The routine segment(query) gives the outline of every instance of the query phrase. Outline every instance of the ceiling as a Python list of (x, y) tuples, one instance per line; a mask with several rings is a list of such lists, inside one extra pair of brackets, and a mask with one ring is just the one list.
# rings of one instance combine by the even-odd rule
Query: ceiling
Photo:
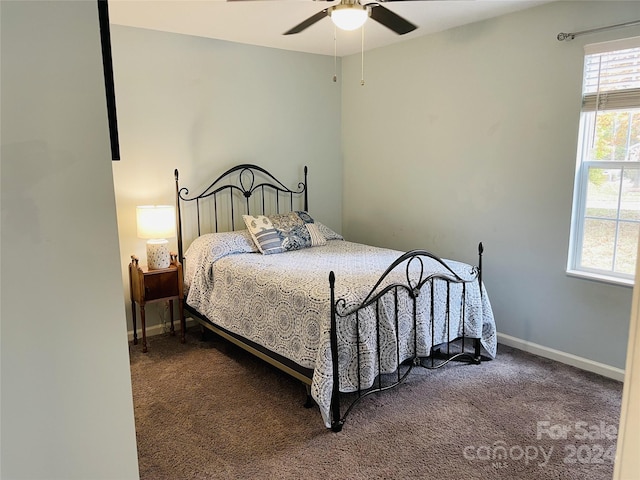
[[(334, 29), (330, 18), (325, 18), (298, 34), (283, 36), (284, 32), (311, 16), (336, 2), (305, 0), (260, 0), (236, 1), (214, 0), (109, 0), (110, 23), (115, 24), (204, 37), (275, 48), (327, 55), (334, 55)], [(383, 5), (418, 26), (413, 32), (400, 36), (370, 18), (365, 25), (364, 36), (364, 47), (368, 50), (462, 25), (547, 3), (551, 0), (426, 0), (422, 1), (396, 1)], [(360, 52), (362, 40), (360, 30), (349, 32), (337, 30), (336, 52), (339, 57)]]

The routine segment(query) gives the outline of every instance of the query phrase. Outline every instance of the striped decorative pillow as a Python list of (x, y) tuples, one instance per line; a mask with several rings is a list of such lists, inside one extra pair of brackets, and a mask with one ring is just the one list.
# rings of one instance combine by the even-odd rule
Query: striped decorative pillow
[(286, 214), (279, 214), (267, 216), (263, 215), (243, 215), (243, 219), (258, 249), (264, 254), (274, 254), (326, 244), (326, 240), (311, 216), (304, 212), (290, 212)]

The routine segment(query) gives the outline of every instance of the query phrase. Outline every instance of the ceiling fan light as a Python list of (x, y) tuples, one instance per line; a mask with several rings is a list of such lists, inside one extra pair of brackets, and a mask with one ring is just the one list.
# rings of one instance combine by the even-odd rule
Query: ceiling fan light
[(368, 15), (366, 8), (364, 7), (353, 5), (337, 5), (330, 10), (331, 19), (337, 27), (343, 30), (354, 30), (361, 27), (366, 22)]

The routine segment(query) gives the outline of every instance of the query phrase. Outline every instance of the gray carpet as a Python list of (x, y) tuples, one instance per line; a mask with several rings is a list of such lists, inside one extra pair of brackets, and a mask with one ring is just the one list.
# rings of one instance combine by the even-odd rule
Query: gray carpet
[(131, 347), (131, 368), (141, 480), (234, 479), (517, 479), (610, 479), (612, 475), (622, 387), (621, 383), (501, 345), (497, 359), (479, 365), (451, 364), (437, 371), (419, 370), (397, 389), (368, 397), (350, 414), (342, 432), (336, 434), (324, 428), (317, 408), (303, 409), (305, 391), (301, 384), (217, 337), (202, 341), (197, 328), (191, 329), (183, 346), (176, 337), (163, 335), (149, 338), (149, 352), (142, 355), (140, 345)]

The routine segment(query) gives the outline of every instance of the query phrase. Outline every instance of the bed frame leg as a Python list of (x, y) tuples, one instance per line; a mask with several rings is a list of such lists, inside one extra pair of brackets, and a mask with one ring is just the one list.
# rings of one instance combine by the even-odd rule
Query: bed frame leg
[(330, 341), (330, 345), (333, 367), (333, 383), (331, 403), (331, 429), (335, 432), (340, 432), (345, 421), (341, 418), (340, 407), (339, 374), (338, 363), (337, 321), (337, 315), (335, 301), (335, 275), (332, 270), (329, 275), (331, 310)]
[(315, 402), (311, 394), (311, 386), (307, 384), (305, 384), (306, 392), (306, 400), (304, 404), (303, 403), (303, 407), (308, 409), (311, 408), (315, 406)]
[[(482, 269), (482, 262), (484, 249), (482, 241), (478, 245), (478, 282), (481, 299), (483, 294)], [(480, 338), (474, 338), (474, 364), (481, 364), (481, 342)]]

